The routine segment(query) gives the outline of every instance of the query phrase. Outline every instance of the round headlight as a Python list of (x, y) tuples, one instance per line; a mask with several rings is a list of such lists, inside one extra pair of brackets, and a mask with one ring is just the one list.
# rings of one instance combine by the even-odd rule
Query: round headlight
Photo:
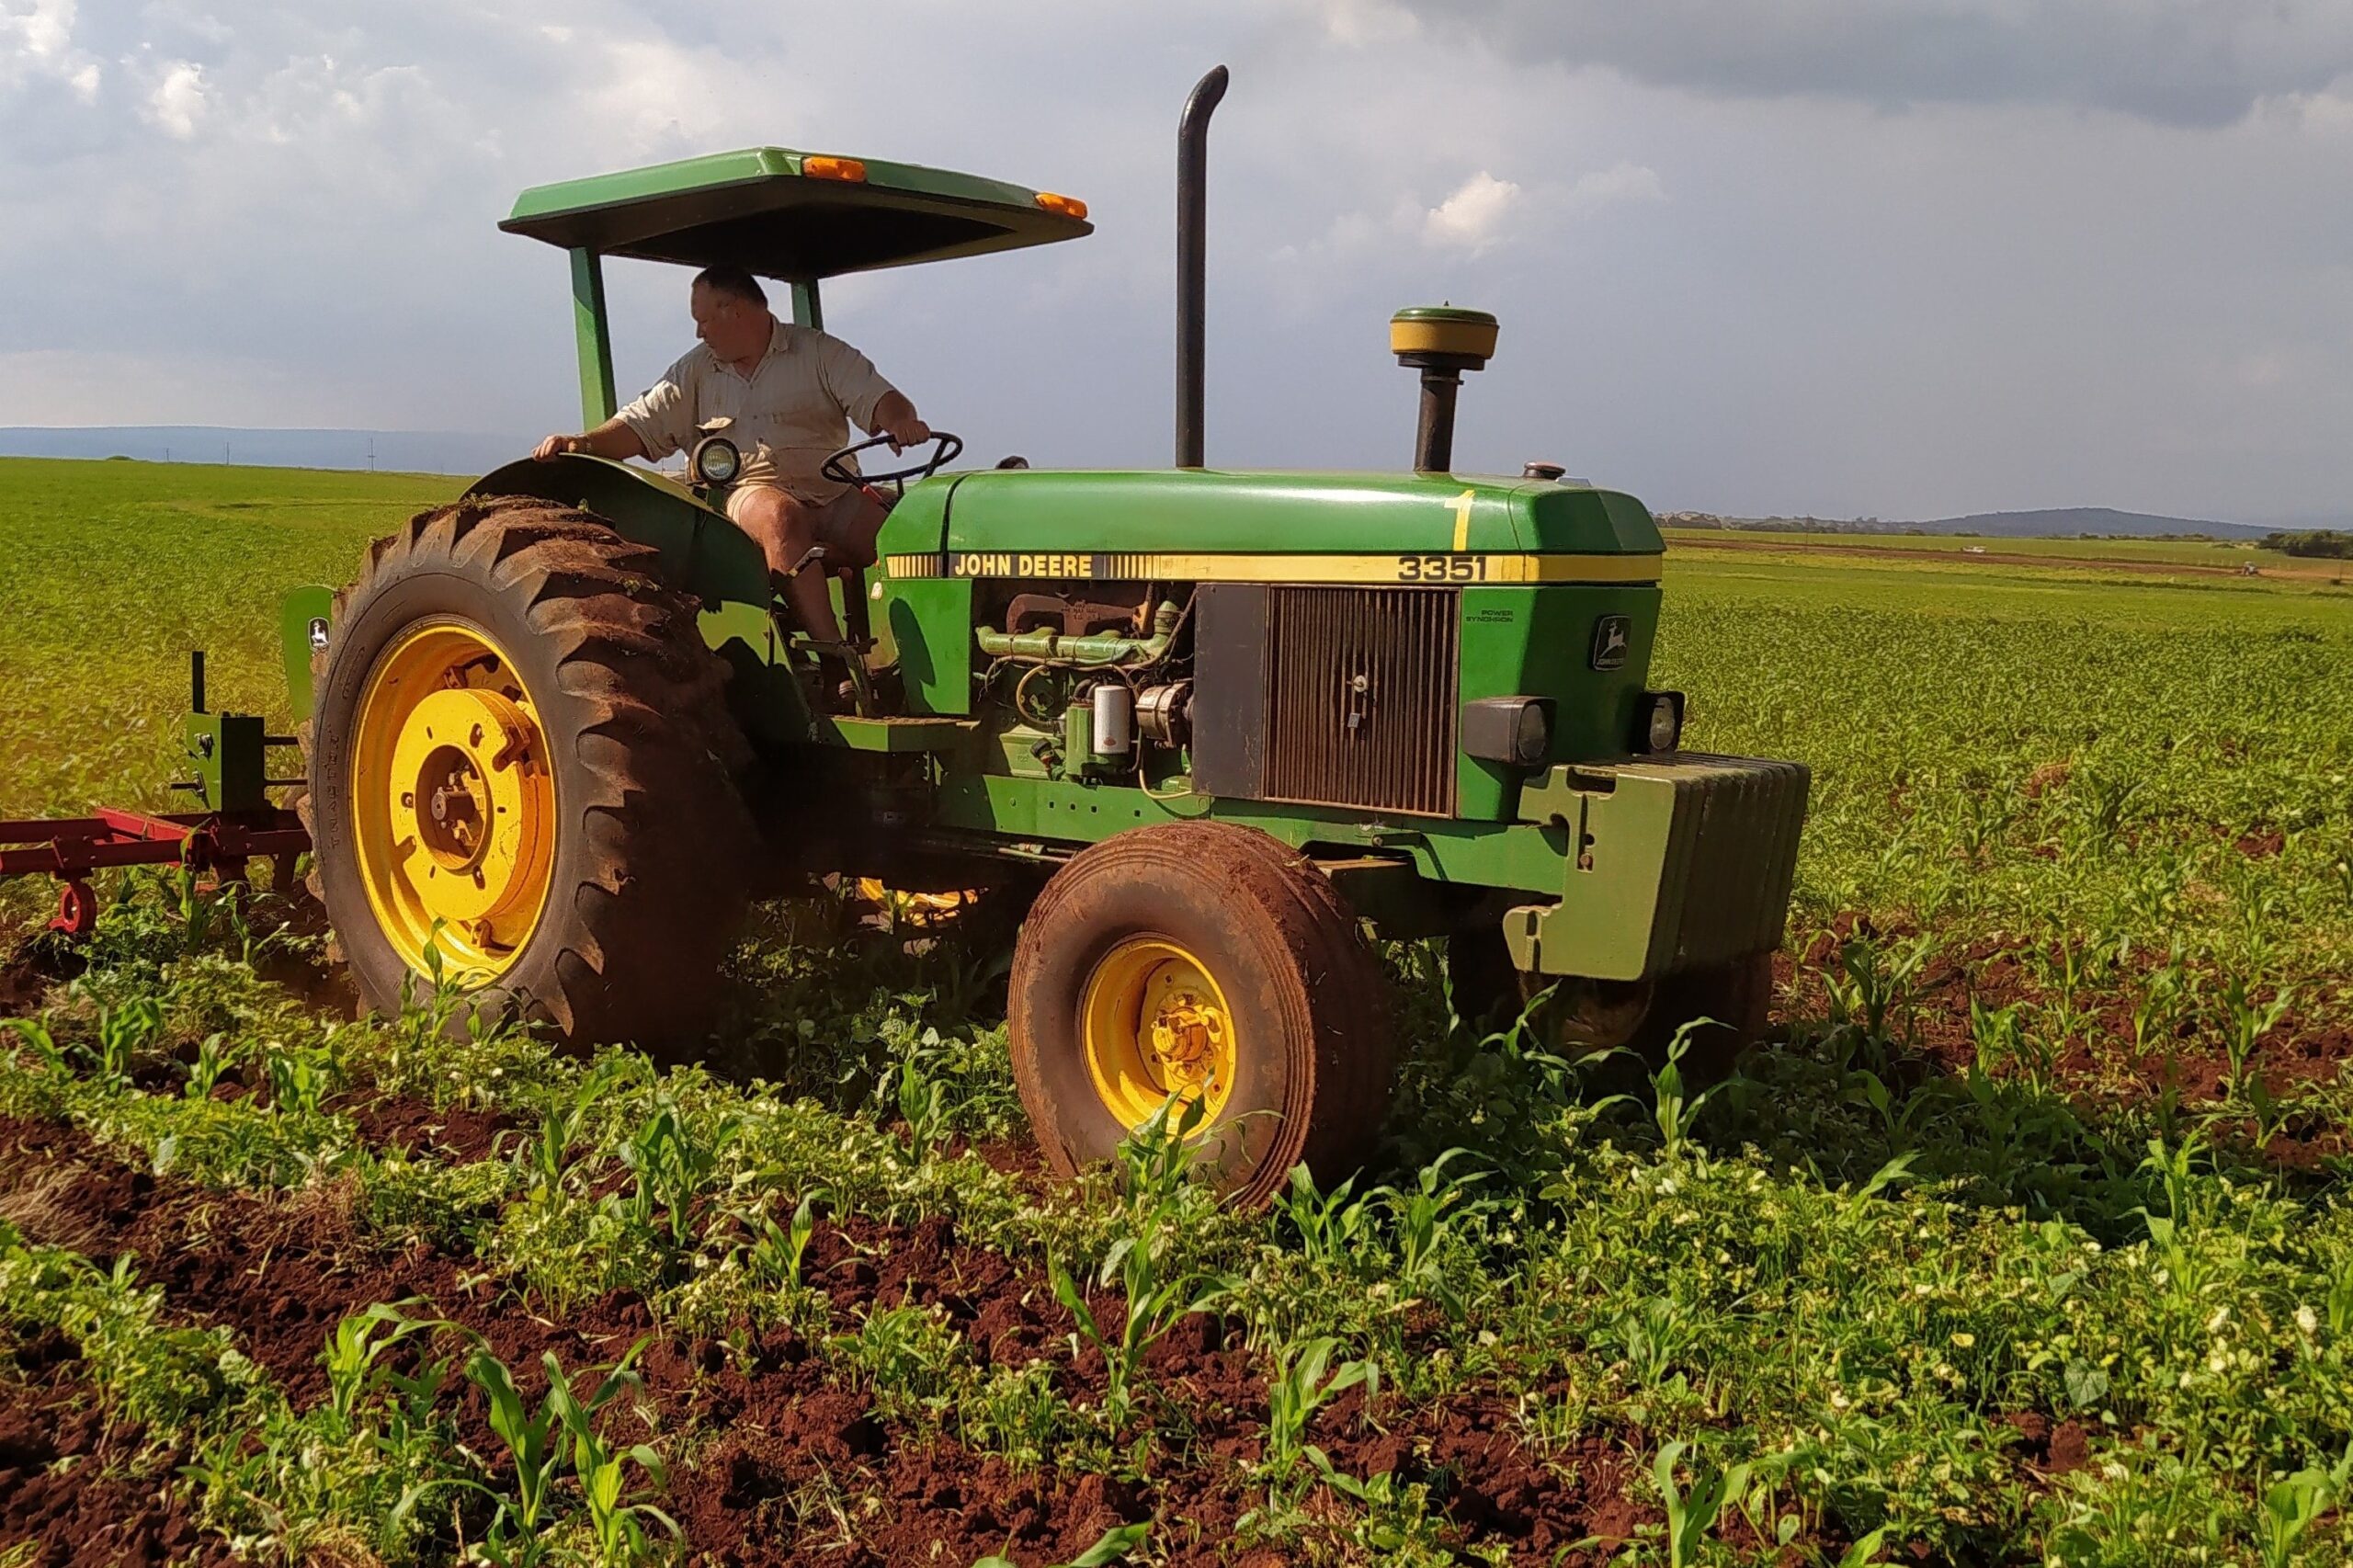
[(741, 470), (741, 454), (733, 442), (723, 437), (713, 437), (706, 439), (696, 449), (694, 461), (697, 476), (701, 483), (713, 485), (732, 483)]
[(1546, 757), (1550, 748), (1549, 720), (1545, 706), (1540, 701), (1529, 701), (1519, 710), (1514, 730), (1514, 748), (1519, 763), (1531, 766), (1540, 763)]
[(1647, 731), (1648, 749), (1654, 753), (1675, 752), (1679, 743), (1682, 717), (1680, 701), (1672, 693), (1657, 693), (1653, 696)]

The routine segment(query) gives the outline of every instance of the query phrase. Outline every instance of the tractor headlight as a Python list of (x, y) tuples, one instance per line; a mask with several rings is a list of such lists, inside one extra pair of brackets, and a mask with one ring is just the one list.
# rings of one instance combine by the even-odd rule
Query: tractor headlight
[(1673, 690), (1645, 693), (1646, 715), (1643, 749), (1652, 754), (1670, 753), (1678, 749), (1683, 723), (1685, 701), (1684, 694)]
[(1550, 749), (1550, 714), (1542, 702), (1530, 702), (1521, 709), (1515, 726), (1516, 760), (1524, 765), (1533, 765), (1543, 761)]
[(1552, 699), (1543, 698), (1518, 696), (1476, 699), (1464, 705), (1461, 735), (1461, 746), (1472, 757), (1517, 767), (1536, 767), (1545, 760), (1551, 750)]
[(692, 464), (697, 480), (706, 485), (724, 485), (733, 483), (741, 470), (741, 452), (731, 440), (722, 437), (709, 437), (699, 443), (694, 451)]

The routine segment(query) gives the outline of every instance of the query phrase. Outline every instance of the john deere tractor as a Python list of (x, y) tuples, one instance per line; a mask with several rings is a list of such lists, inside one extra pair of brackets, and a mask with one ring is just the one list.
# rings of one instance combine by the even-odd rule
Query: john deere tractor
[[(1243, 472), (1206, 467), (1202, 449), (1202, 224), (1207, 123), (1226, 83), (1222, 67), (1197, 86), (1179, 130), (1179, 387), (1176, 466), (1145, 472), (948, 466), (949, 436), (896, 475), (835, 467), (892, 503), (871, 565), (813, 558), (836, 591), (847, 643), (815, 643), (723, 504), (740, 456), (719, 431), (696, 447), (684, 480), (581, 455), (509, 464), (374, 546), (355, 583), (291, 595), (285, 618), (318, 892), (365, 997), (390, 1008), (420, 976), (439, 972), (574, 1040), (690, 1041), (712, 1022), (717, 974), (750, 899), (834, 876), (1026, 900), (1009, 983), (1009, 1032), (1019, 1086), (1047, 1160), (1064, 1172), (1102, 1157), (1164, 1106), (1188, 1107), (1212, 1169), (1242, 1198), (1263, 1197), (1301, 1160), (1328, 1172), (1359, 1158), (1384, 1114), (1396, 1044), (1388, 984), (1366, 933), (1448, 939), (1465, 1011), (1547, 991), (1560, 1028), (1596, 1044), (1657, 1045), (1692, 1018), (1720, 1019), (1724, 1048), (1759, 1027), (1807, 797), (1802, 766), (1681, 753), (1682, 696), (1649, 687), (1663, 540), (1641, 503), (1539, 464), (1504, 478), (1450, 472), (1457, 391), (1495, 351), (1493, 318), (1446, 307), (1399, 312), (1390, 345), (1421, 388), (1411, 472)], [(763, 147), (526, 190), (502, 227), (568, 253), (585, 422), (616, 411), (601, 258), (742, 267), (788, 286), (795, 321), (822, 325), (820, 285), (834, 276), (1079, 239), (1092, 231), (1079, 200), (928, 167)]]

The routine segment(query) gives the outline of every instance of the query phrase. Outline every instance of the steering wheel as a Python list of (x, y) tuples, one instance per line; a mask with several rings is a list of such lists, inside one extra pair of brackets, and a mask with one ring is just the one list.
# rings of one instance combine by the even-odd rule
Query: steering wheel
[(903, 496), (907, 482), (930, 476), (960, 455), (965, 447), (960, 436), (936, 429), (931, 436), (932, 452), (928, 459), (897, 471), (865, 474), (848, 468), (847, 460), (857, 454), (892, 441), (888, 434), (875, 436), (830, 454), (821, 465), (821, 474), (832, 483), (853, 487), (890, 483)]

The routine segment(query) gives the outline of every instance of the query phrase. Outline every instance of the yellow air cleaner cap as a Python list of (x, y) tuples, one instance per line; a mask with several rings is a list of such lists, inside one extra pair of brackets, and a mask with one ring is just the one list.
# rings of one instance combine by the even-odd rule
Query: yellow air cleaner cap
[(1390, 323), (1392, 354), (1438, 354), (1483, 361), (1493, 357), (1500, 330), (1496, 317), (1483, 312), (1445, 306), (1407, 308), (1395, 312)]

